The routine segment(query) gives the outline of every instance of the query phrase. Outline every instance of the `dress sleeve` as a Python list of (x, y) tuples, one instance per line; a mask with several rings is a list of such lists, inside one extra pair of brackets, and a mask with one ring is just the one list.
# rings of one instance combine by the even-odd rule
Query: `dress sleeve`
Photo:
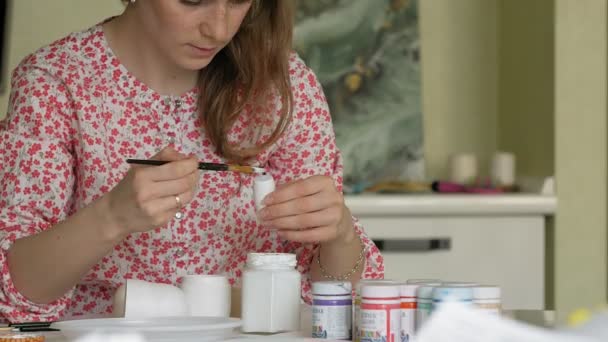
[(14, 287), (7, 262), (7, 252), (15, 240), (36, 234), (48, 228), (67, 217), (71, 209), (74, 180), (74, 160), (71, 140), (75, 135), (71, 125), (73, 109), (71, 98), (65, 85), (58, 79), (41, 69), (21, 65), (15, 70), (11, 83), (12, 88), (8, 108), (7, 116), (0, 124), (0, 233), (0, 267), (2, 280), (0, 284), (0, 320), (15, 322), (20, 321), (50, 321), (58, 319), (69, 305), (73, 291), (69, 291), (65, 296), (49, 304), (41, 305), (34, 303), (26, 298)]
[[(278, 184), (317, 175), (326, 175), (332, 177), (338, 190), (342, 191), (343, 175), (343, 164), (341, 155), (336, 143), (332, 122), (327, 103), (321, 86), (313, 72), (298, 58), (294, 55), (291, 61), (291, 75), (292, 91), (294, 98), (294, 106), (293, 117), (284, 137), (279, 143), (279, 147), (270, 157), (268, 163), (271, 170), (277, 170), (273, 175)], [(367, 236), (358, 220), (353, 217), (355, 231), (359, 236), (365, 248), (365, 261), (363, 268), (362, 278), (383, 278), (384, 274), (383, 259), (378, 249)], [(307, 245), (291, 242), (286, 249), (298, 255), (298, 269), (302, 275), (302, 296), (307, 303), (311, 303), (311, 285), (310, 270), (318, 245)]]

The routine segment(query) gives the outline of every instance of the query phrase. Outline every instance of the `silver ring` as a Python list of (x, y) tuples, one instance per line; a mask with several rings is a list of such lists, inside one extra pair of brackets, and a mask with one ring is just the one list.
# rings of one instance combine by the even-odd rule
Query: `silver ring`
[(177, 194), (175, 197), (175, 200), (177, 205), (177, 209), (180, 210), (181, 210), (182, 206), (182, 203), (180, 198)]

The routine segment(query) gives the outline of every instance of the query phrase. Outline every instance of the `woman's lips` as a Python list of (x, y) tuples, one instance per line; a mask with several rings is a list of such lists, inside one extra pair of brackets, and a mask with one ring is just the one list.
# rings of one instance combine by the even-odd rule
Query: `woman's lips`
[(213, 48), (201, 47), (195, 45), (189, 44), (190, 49), (194, 52), (197, 56), (206, 58), (209, 57), (213, 56), (217, 48)]

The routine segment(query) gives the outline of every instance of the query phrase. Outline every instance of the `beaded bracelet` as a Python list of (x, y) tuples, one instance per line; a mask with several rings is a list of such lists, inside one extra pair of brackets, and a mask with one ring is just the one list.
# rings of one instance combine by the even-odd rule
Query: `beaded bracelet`
[(317, 263), (321, 272), (322, 277), (335, 281), (345, 281), (350, 279), (350, 278), (359, 268), (364, 259), (366, 253), (366, 249), (363, 241), (359, 238), (361, 246), (361, 251), (357, 260), (354, 266), (351, 270), (344, 274), (337, 276), (331, 275), (323, 266), (321, 262), (321, 258), (320, 253), (321, 255), (320, 246), (317, 255)]

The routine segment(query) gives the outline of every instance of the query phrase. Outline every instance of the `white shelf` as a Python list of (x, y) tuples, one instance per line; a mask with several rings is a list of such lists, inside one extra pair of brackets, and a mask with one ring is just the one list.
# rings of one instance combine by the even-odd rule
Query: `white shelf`
[[(399, 280), (418, 278), (473, 282), (499, 285), (503, 291), (503, 308), (510, 309), (540, 310), (545, 308), (545, 243), (546, 217), (555, 215), (557, 202), (554, 195), (522, 194), (485, 195), (471, 194), (436, 194), (402, 195), (368, 194), (346, 197), (346, 203), (362, 225), (370, 238), (378, 243), (384, 258), (386, 278)], [(441, 247), (433, 244), (435, 240), (443, 240)]]
[(520, 216), (535, 215), (553, 216), (556, 210), (558, 200), (555, 196), (527, 194), (481, 195), (473, 194), (469, 195), (463, 194), (426, 194), (404, 195), (368, 194), (361, 195), (350, 195), (345, 197), (345, 201), (354, 216), (422, 216), (471, 215), (475, 216), (498, 215), (515, 215)]

